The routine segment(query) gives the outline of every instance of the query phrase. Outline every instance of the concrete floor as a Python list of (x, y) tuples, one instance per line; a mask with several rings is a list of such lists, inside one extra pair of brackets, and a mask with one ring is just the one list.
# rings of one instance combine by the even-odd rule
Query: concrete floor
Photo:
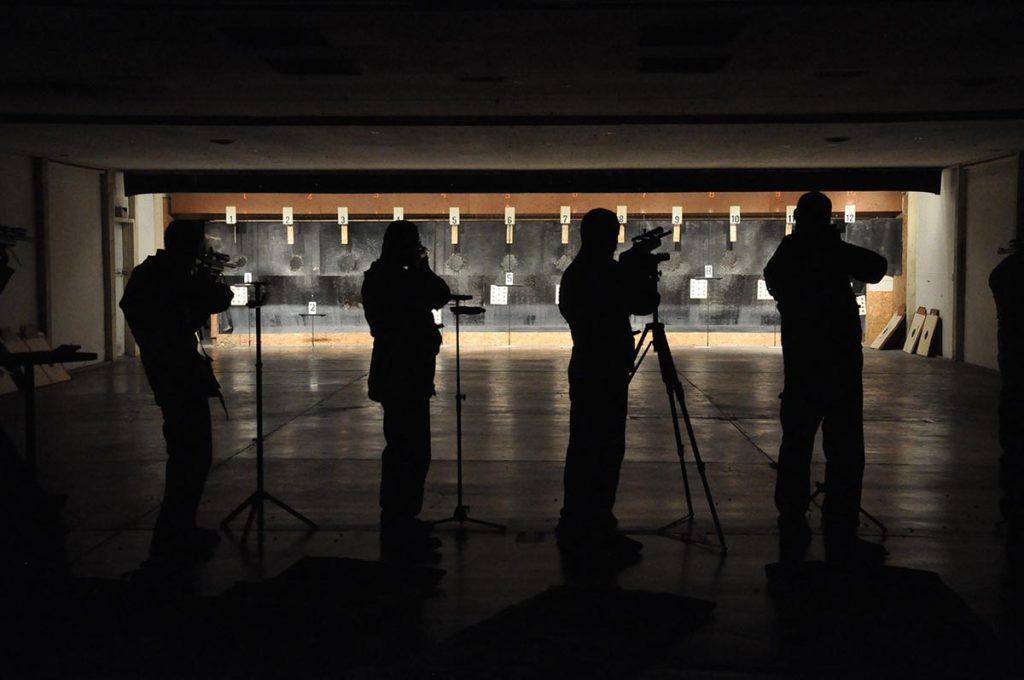
[[(1009, 579), (996, 526), (997, 373), (944, 360), (865, 350), (867, 471), (865, 477), (864, 507), (888, 525), (889, 564), (935, 571), (1004, 642), (1020, 632), (1021, 591)], [(445, 532), (443, 593), (423, 604), (426, 635), (436, 641), (563, 580), (552, 532), (561, 503), (561, 471), (568, 430), (566, 350), (473, 349), (463, 353), (466, 500), (475, 516), (509, 524), (508, 533), (474, 532), (461, 542)], [(696, 667), (716, 668), (728, 656), (731, 668), (756, 668), (768, 656), (775, 615), (765, 591), (764, 564), (777, 558), (770, 460), (778, 449), (777, 396), (782, 387), (781, 353), (773, 349), (683, 349), (674, 352), (730, 551), (725, 557), (712, 547), (646, 534), (644, 560), (620, 573), (619, 585), (704, 598), (718, 602), (714, 617), (681, 650)], [(287, 515), (271, 509), (262, 553), (230, 539), (201, 573), (201, 590), (216, 594), (238, 580), (271, 577), (305, 554), (376, 558), (381, 409), (366, 398), (367, 349), (335, 347), (272, 348), (265, 352), (265, 413), (268, 490), (322, 524), (312, 535)], [(68, 494), (69, 549), (75, 574), (113, 578), (137, 566), (145, 554), (162, 489), (163, 448), (159, 416), (138, 361), (124, 360), (76, 373), (73, 381), (38, 392), (41, 484), (46, 490)], [(685, 506), (667, 404), (655, 361), (649, 360), (632, 386), (627, 455), (616, 510), (624, 529), (642, 534), (682, 516)], [(213, 527), (254, 487), (254, 372), (251, 348), (212, 349), (230, 412), (230, 421), (213, 405), (215, 460), (200, 519)], [(433, 411), (433, 463), (427, 485), (426, 518), (448, 517), (455, 504), (454, 352), (446, 348), (440, 357)], [(713, 536), (711, 518), (692, 467), (697, 541)], [(16, 394), (0, 398), (0, 424), (20, 438), (22, 409)], [(810, 556), (822, 556), (819, 536)], [(864, 535), (880, 533), (865, 525)]]

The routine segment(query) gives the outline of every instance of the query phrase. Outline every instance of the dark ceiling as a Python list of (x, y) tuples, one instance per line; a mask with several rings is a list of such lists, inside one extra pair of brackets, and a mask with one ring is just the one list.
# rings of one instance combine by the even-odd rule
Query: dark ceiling
[(206, 170), (382, 171), (447, 170), (539, 171), (585, 169), (935, 168), (1003, 155), (1024, 147), (1024, 14), (1018, 2), (718, 2), (513, 2), (509, 3), (315, 2), (41, 2), (8, 4), (0, 31), (0, 150), (104, 168), (201, 171)]

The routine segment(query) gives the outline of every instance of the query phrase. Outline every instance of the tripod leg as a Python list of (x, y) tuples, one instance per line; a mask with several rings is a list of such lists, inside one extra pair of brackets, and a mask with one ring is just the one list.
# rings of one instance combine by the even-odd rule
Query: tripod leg
[[(694, 513), (692, 498), (685, 461), (685, 448), (680, 431), (678, 413), (675, 398), (674, 388), (679, 386), (666, 385), (669, 402), (675, 440), (677, 448), (677, 455), (679, 460), (682, 476), (687, 506), (687, 519), (693, 519)], [(694, 441), (691, 435), (691, 445)]]
[[(818, 509), (823, 511), (823, 506), (817, 500), (818, 496), (826, 492), (826, 488), (823, 482), (815, 482), (815, 491), (810, 495), (810, 500)], [(879, 520), (862, 507), (859, 507), (859, 513), (863, 515), (866, 519), (876, 526), (884, 535), (887, 534), (887, 527)]]
[(264, 494), (265, 499), (273, 503), (283, 510), (290, 514), (297, 519), (308, 525), (311, 529), (315, 530), (319, 528), (317, 524), (308, 518), (275, 497), (268, 493)]
[(251, 494), (246, 499), (233, 510), (221, 521), (220, 526), (223, 530), (228, 530), (230, 522), (235, 518), (254, 501), (255, 494)]
[(250, 532), (255, 517), (257, 513), (257, 505), (260, 501), (254, 494), (253, 498), (253, 502), (250, 507), (249, 511), (242, 535), (242, 542), (246, 541)]
[(257, 524), (258, 532), (262, 534), (265, 527), (265, 494), (259, 494), (257, 498)]
[(883, 534), (883, 535), (887, 534), (887, 527), (879, 520), (865, 510), (862, 506), (860, 509), (860, 513), (864, 515), (867, 519), (879, 528)]
[(705, 465), (700, 455), (698, 445), (685, 402), (684, 394), (680, 383), (677, 379), (674, 386), (675, 393), (686, 427), (697, 469), (709, 507), (718, 538), (723, 552), (727, 552), (727, 547), (724, 535), (717, 512), (708, 480), (706, 474)]
[(496, 529), (502, 533), (506, 532), (506, 526), (501, 524), (496, 523), (473, 518), (471, 517), (465, 517), (462, 521), (476, 524)]
[(465, 523), (471, 523), (495, 529), (502, 533), (506, 532), (506, 526), (501, 524), (473, 518), (469, 516), (469, 507), (464, 505), (458, 505), (451, 516), (440, 520), (436, 520), (431, 523), (435, 528), (447, 523), (452, 523), (456, 525), (455, 530), (457, 535), (465, 532)]
[(631, 382), (647, 354), (653, 345), (653, 340), (644, 347), (644, 342), (648, 334), (648, 328), (645, 327), (634, 353), (633, 367), (629, 375), (629, 381)]

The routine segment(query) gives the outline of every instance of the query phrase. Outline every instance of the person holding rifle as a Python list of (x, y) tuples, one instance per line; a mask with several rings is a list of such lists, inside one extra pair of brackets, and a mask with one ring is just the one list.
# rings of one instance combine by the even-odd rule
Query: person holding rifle
[(875, 284), (885, 276), (888, 264), (884, 256), (843, 241), (831, 219), (832, 201), (820, 192), (803, 194), (796, 207), (794, 233), (784, 238), (764, 269), (765, 282), (780, 310), (785, 383), (781, 399), (782, 442), (779, 454), (775, 492), (782, 558), (788, 562), (802, 559), (812, 537), (806, 516), (810, 501), (810, 466), (816, 433), (821, 426), (826, 461), (823, 508), (826, 560), (837, 564), (878, 564), (888, 555), (883, 546), (857, 538), (865, 455), (863, 419), (863, 353), (859, 312), (850, 279)]
[(441, 542), (431, 534), (432, 525), (418, 518), (423, 506), (425, 482), (431, 459), (429, 402), (434, 393), (435, 362), (441, 343), (441, 336), (431, 312), (446, 304), (451, 296), (449, 286), (430, 269), (427, 252), (420, 241), (417, 225), (401, 219), (391, 223), (385, 232), (380, 256), (363, 275), (362, 299), (373, 342), (368, 384), (370, 399), (382, 404), (385, 445), (382, 456), (382, 469), (379, 499), (382, 553), (390, 558), (430, 561), (437, 559)]
[(120, 307), (139, 347), (144, 370), (163, 416), (163, 429), (167, 450), (165, 489), (150, 548), (149, 560), (142, 567), (176, 570), (207, 558), (220, 539), (216, 530), (197, 527), (196, 516), (213, 457), (211, 421), (208, 399), (220, 396), (220, 387), (213, 373), (210, 360), (198, 351), (197, 332), (211, 315), (224, 311), (230, 306), (233, 291), (200, 262), (206, 248), (204, 222), (194, 220), (173, 220), (164, 233), (165, 248), (135, 267), (125, 288)]

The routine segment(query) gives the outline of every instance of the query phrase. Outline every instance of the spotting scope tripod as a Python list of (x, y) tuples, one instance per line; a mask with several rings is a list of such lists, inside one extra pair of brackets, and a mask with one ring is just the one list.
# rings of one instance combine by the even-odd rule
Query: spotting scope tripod
[(311, 531), (319, 528), (316, 523), (266, 491), (264, 484), (264, 435), (263, 412), (263, 379), (261, 310), (267, 298), (266, 282), (254, 282), (249, 284), (253, 290), (253, 296), (246, 305), (255, 310), (256, 347), (255, 351), (256, 423), (257, 435), (255, 440), (256, 450), (256, 490), (221, 521), (221, 530), (228, 531), (231, 521), (245, 510), (249, 510), (242, 536), (242, 542), (245, 542), (255, 519), (256, 523), (258, 540), (262, 543), (265, 521), (264, 507), (267, 502), (272, 503), (305, 524)]
[(687, 432), (697, 471), (701, 480), (719, 542), (720, 548), (723, 553), (727, 552), (725, 537), (717, 513), (703, 462), (686, 405), (684, 391), (677, 372), (665, 332), (664, 324), (659, 321), (657, 308), (655, 308), (653, 320), (645, 325), (635, 351), (633, 368), (630, 374), (631, 382), (646, 355), (652, 347), (657, 355), (662, 380), (668, 397), (678, 457), (681, 470), (687, 508), (686, 515), (658, 529), (656, 533), (669, 533), (672, 528), (684, 522), (692, 523), (695, 516), (685, 460), (685, 447), (681, 434), (679, 418), (681, 412)]
[(505, 525), (476, 518), (470, 516), (470, 507), (464, 504), (462, 436), (462, 410), (466, 395), (461, 392), (460, 329), (460, 317), (480, 315), (486, 311), (483, 307), (467, 306), (462, 303), (472, 299), (471, 295), (452, 294), (449, 299), (454, 303), (450, 308), (455, 318), (456, 354), (456, 422), (457, 426), (456, 439), (457, 503), (451, 516), (431, 523), (435, 526), (451, 522), (455, 524), (457, 534), (465, 533), (465, 524), (470, 523), (490, 528), (504, 533), (506, 529)]

